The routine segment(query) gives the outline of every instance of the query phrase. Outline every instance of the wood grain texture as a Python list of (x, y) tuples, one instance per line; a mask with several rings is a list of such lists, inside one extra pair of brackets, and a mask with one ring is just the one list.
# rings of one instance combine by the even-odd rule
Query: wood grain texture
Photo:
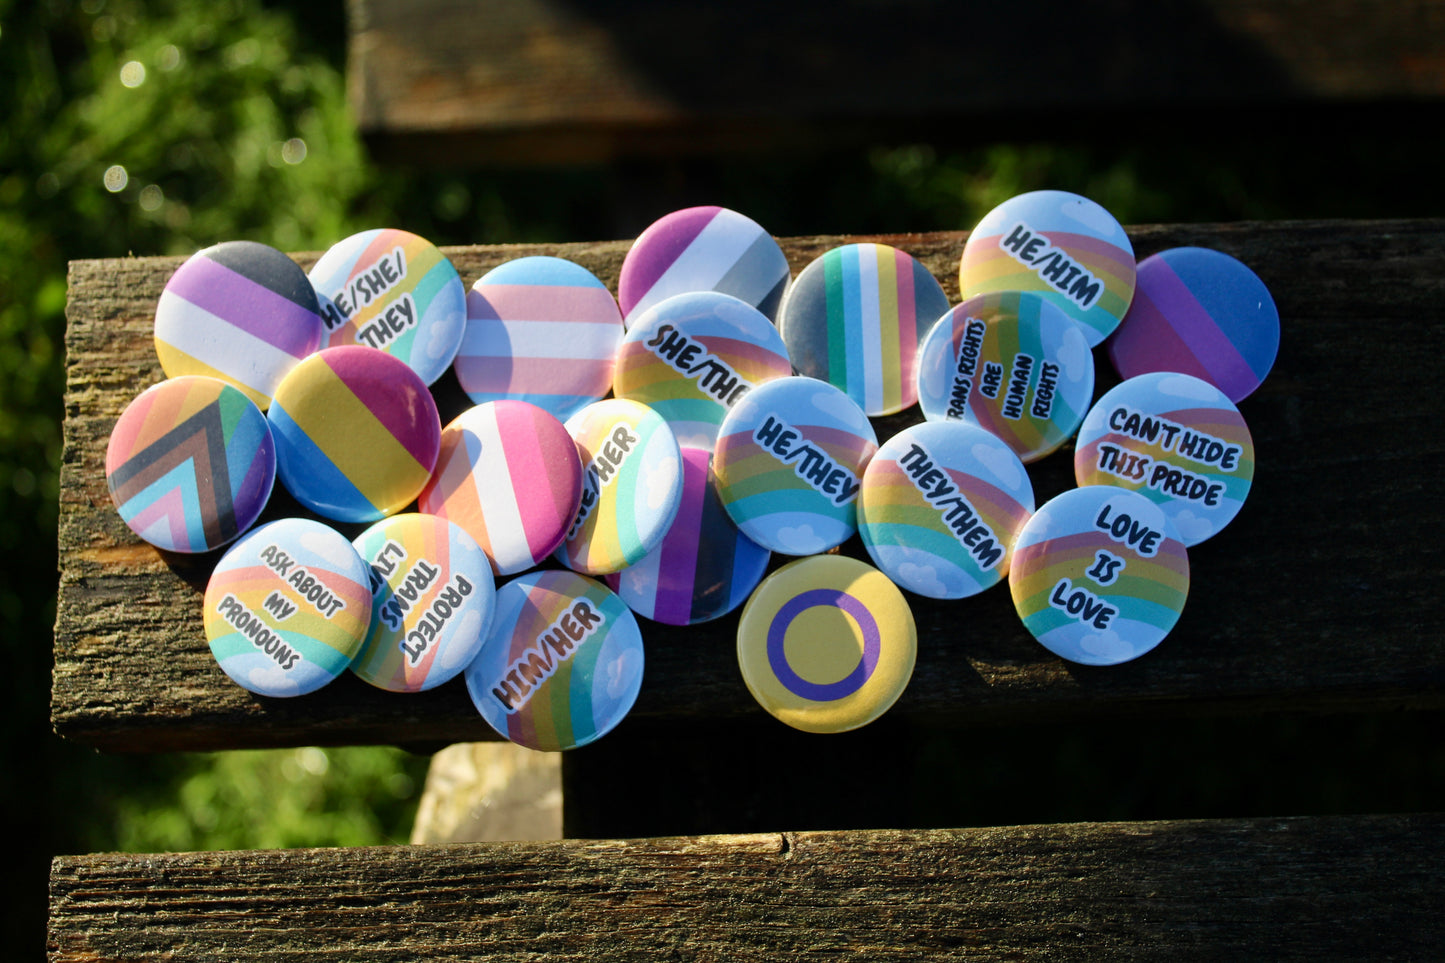
[[(1130, 229), (1139, 258), (1168, 247), (1197, 244), (1229, 252), (1252, 266), (1274, 293), (1283, 319), (1283, 343), (1275, 370), (1260, 390), (1240, 404), (1258, 449), (1258, 471), (1248, 503), (1227, 530), (1191, 551), (1192, 591), (1180, 623), (1153, 653), (1120, 667), (1092, 668), (1063, 663), (1026, 635), (1003, 588), (953, 603), (911, 599), (921, 635), (914, 680), (891, 712), (911, 721), (991, 722), (1107, 711), (1175, 712), (1418, 707), (1445, 705), (1445, 635), (1436, 616), (1445, 568), (1439, 479), (1445, 475), (1445, 395), (1438, 390), (1438, 360), (1445, 356), (1445, 220), (1145, 226)], [(66, 413), (59, 544), (61, 571), (51, 718), (61, 735), (105, 749), (149, 751), (356, 743), (433, 744), (496, 738), (472, 707), (460, 679), (418, 696), (384, 693), (346, 675), (318, 693), (289, 701), (256, 696), (232, 684), (215, 665), (201, 630), (200, 599), (219, 552), (197, 558), (163, 555), (130, 534), (109, 502), (103, 472), (104, 450), (113, 421), (135, 395), (162, 377), (150, 340), (154, 304), (178, 258), (74, 262), (70, 275)], [(643, 689), (628, 725), (670, 725), (686, 718), (721, 723), (769, 721), (752, 701), (735, 667), (735, 616), (685, 631), (644, 622), (648, 664)], [(576, 260), (614, 288), (627, 243), (447, 248), (467, 285), (496, 263), (525, 254), (550, 253)], [(956, 268), (966, 234), (940, 233), (876, 238), (812, 237), (783, 241), (795, 274), (816, 255), (847, 240), (883, 240), (920, 257), (957, 301)], [(1072, 485), (1071, 457), (1062, 451), (1030, 467), (1039, 503)], [(436, 389), (444, 421), (465, 408), (466, 400), (448, 376)], [(298, 511), (279, 486), (264, 519)], [(915, 410), (876, 423), (881, 438), (919, 417)], [(1107, 358), (1099, 351), (1099, 394), (1113, 382)], [(866, 558), (856, 537), (843, 550)]]
[(549, 960), (752, 960), (989, 958), (996, 959), (1427, 959), (1437, 955), (1445, 932), (1440, 852), (1445, 826), (1437, 815), (1299, 819), (1107, 823), (910, 832), (874, 831), (338, 850), (61, 857), (52, 863), (49, 942), (51, 963), (142, 959)]
[[(986, 119), (992, 137), (1013, 119), (1025, 130), (1047, 111), (1050, 131), (1087, 131), (1102, 124), (1113, 134), (1135, 122), (1154, 132), (1159, 123), (1213, 109), (1231, 126), (1242, 123), (1239, 111), (1331, 104), (1438, 101), (1445, 93), (1445, 3), (1435, 0), (1380, 4), (1364, 0), (1219, 0), (1166, 4), (1137, 0), (1107, 4), (973, 4), (965, 12), (948, 0), (920, 0), (894, 5), (762, 0), (680, 4), (659, 0), (582, 4), (512, 0), (489, 3), (484, 17), (466, 0), (350, 0), (349, 98), (371, 146), (400, 159), (585, 162), (640, 155), (671, 156), (764, 147), (834, 145), (890, 136), (929, 139), (962, 135)], [(1024, 45), (996, 38), (1028, 38)]]

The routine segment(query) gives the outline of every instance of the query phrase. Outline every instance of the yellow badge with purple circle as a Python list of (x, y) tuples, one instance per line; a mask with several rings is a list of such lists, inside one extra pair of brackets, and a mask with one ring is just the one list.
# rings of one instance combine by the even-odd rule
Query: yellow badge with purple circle
[(1135, 659), (1156, 647), (1176, 624), (1187, 598), (1189, 579), (1188, 552), (1160, 507), (1141, 494), (1111, 486), (1096, 485), (1068, 490), (1041, 506), (1020, 532), (1008, 578), (1013, 601), (1026, 629), (1049, 650), (1070, 661), (1091, 665), (1112, 665)]
[(589, 744), (613, 729), (630, 711), (640, 690), (644, 666), (643, 638), (634, 616), (618, 596), (599, 581), (570, 571), (548, 570), (523, 574), (503, 585), (497, 592), (497, 616), (482, 650), (466, 671), (466, 685), (475, 707), (492, 728), (511, 741), (537, 750), (558, 751)]
[(460, 674), (480, 649), (492, 621), (496, 593), (490, 563), (485, 553), (459, 525), (437, 516), (408, 512), (377, 522), (354, 540), (353, 546), (369, 567), (373, 612), (369, 636), (350, 667), (359, 677), (376, 687), (395, 692), (417, 692), (431, 689)]
[(461, 344), (467, 320), (466, 291), (455, 268), (439, 249), (422, 237), (399, 229), (373, 229), (353, 235), (332, 246), (312, 267), (308, 276), (318, 295), (325, 324), (325, 346), (360, 345), (381, 350), (402, 360), (430, 386), (452, 363)]
[(1038, 460), (1060, 447), (1078, 428), (1091, 402), (1094, 385), (1094, 361), (1082, 328), (1042, 297), (1024, 291), (975, 296), (952, 310), (929, 333), (922, 345), (917, 371), (920, 406), (926, 420), (960, 420), (980, 426), (1005, 441), (1026, 464)]
[(580, 507), (558, 554), (559, 560), (575, 571), (594, 575), (615, 573), (639, 561), (664, 538), (677, 512), (682, 489), (682, 471), (679, 448), (665, 419), (648, 406), (623, 399), (612, 399), (587, 406), (565, 423), (586, 465)]
[(1092, 349), (1117, 328), (1133, 300), (1138, 271), (1130, 238), (1111, 213), (1096, 202), (1076, 194), (1054, 190), (1040, 190), (1012, 197), (987, 213), (970, 234), (960, 262), (960, 296), (966, 300), (980, 294), (1013, 291), (1036, 292), (1080, 324)]
[(886, 575), (866, 563), (841, 555), (820, 555), (785, 564), (762, 582), (742, 611), (738, 628), (738, 660), (744, 680), (759, 705), (781, 721), (800, 730), (820, 733), (849, 731), (875, 720), (894, 704), (911, 679), (917, 648), (916, 624), (904, 595)]
[(289, 518), (268, 523), (252, 531), (224, 554), (208, 582), (203, 605), (205, 630), (212, 653), (223, 671), (236, 683), (255, 693), (276, 697), (288, 697), (313, 693), (343, 672), (359, 650), (371, 624), (372, 604), (368, 568), (343, 534), (311, 519)]
[(924, 422), (905, 429), (882, 444), (865, 471), (858, 503), (860, 537), (872, 560), (902, 588), (933, 599), (967, 598), (996, 584), (1007, 575), (1016, 534), (1035, 508), (1032, 485), (1024, 465), (1004, 442), (977, 426), (956, 422)]
[(1250, 490), (1255, 466), (1254, 446), (1244, 419), (1225, 393), (1210, 383), (1186, 374), (1159, 372), (1130, 378), (1103, 395), (1083, 422), (1075, 453), (1075, 474), (1079, 485), (1111, 485), (1139, 492), (1161, 507), (1187, 547), (1199, 544), (1225, 527), (1236, 516)]

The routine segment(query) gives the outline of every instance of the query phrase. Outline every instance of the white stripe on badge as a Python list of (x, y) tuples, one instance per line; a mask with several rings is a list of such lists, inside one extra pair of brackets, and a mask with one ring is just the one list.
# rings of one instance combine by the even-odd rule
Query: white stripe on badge
[(463, 356), (497, 358), (515, 357), (566, 360), (613, 360), (621, 344), (623, 332), (620, 326), (581, 322), (472, 320), (467, 324), (459, 354)]
[(213, 368), (260, 394), (271, 397), (283, 376), (299, 363), (299, 359), (235, 325), (230, 321), (190, 302), (166, 289), (159, 299), (156, 314), (168, 320), (155, 334), (159, 340)]
[(870, 412), (881, 411), (883, 406), (882, 345), (879, 293), (878, 251), (872, 244), (862, 244), (856, 250), (858, 254), (860, 294), (859, 315), (862, 327), (863, 347), (862, 357), (865, 410)]
[(495, 564), (499, 572), (504, 575), (520, 571), (533, 565), (527, 538), (514, 492), (512, 475), (506, 457), (494, 410), (485, 410), (465, 422), (464, 442), (473, 467), (472, 478), (483, 514)]

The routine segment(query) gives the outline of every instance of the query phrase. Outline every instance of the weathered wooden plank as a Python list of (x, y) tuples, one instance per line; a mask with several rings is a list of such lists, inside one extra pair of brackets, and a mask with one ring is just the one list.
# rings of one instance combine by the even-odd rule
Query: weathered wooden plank
[[(1284, 320), (1284, 341), (1276, 369), (1264, 386), (1241, 405), (1260, 455), (1251, 499), (1228, 530), (1191, 552), (1193, 586), (1183, 618), (1158, 650), (1130, 664), (1102, 669), (1068, 665), (1048, 654), (1023, 631), (1004, 588), (954, 603), (912, 599), (922, 642), (913, 682), (892, 711), (912, 721), (982, 722), (1107, 710), (1176, 711), (1441, 706), (1445, 695), (1445, 633), (1435, 617), (1445, 564), (1438, 482), (1445, 468), (1445, 395), (1432, 389), (1445, 345), (1445, 220), (1156, 226), (1131, 228), (1138, 256), (1185, 243), (1219, 248), (1251, 264), (1273, 290)], [(140, 390), (162, 377), (151, 344), (152, 311), (175, 257), (73, 263), (67, 341), (68, 379), (59, 548), (62, 567), (52, 703), (53, 722), (61, 734), (106, 749), (156, 750), (337, 743), (442, 743), (494, 738), (457, 681), (420, 695), (384, 694), (348, 676), (312, 696), (286, 701), (255, 696), (230, 683), (212, 661), (201, 628), (199, 600), (215, 557), (163, 556), (131, 535), (110, 505), (103, 477), (103, 451), (114, 419)], [(753, 703), (735, 668), (732, 618), (684, 631), (644, 622), (649, 667), (631, 724), (768, 720)], [(452, 248), (447, 250), (468, 284), (496, 263), (523, 254), (550, 253), (575, 259), (614, 287), (626, 241), (597, 244)], [(882, 238), (920, 257), (957, 300), (956, 266), (966, 234), (940, 233)], [(1040, 502), (1072, 485), (1071, 458), (1062, 452), (1030, 467)], [(785, 239), (794, 272), (842, 237)], [(445, 420), (466, 405), (453, 382), (438, 391)], [(297, 511), (279, 486), (266, 518)], [(918, 416), (915, 411), (879, 422), (880, 437)], [(1110, 380), (1107, 359), (1099, 352), (1101, 392)], [(844, 550), (866, 558), (856, 538)]]
[(1439, 815), (1081, 824), (916, 832), (872, 831), (370, 849), (60, 857), (51, 866), (49, 949), (51, 962), (145, 959), (547, 960), (680, 959), (927, 959), (964, 956), (1018, 960), (1207, 958), (1292, 959), (1424, 959), (1436, 956), (1445, 938), (1445, 871), (1438, 856), (1445, 839), (1445, 822)]
[[(497, 0), (481, 15), (467, 0), (350, 0), (349, 98), (372, 147), (412, 162), (590, 162), (623, 156), (692, 154), (766, 147), (860, 143), (880, 137), (938, 140), (984, 129), (1029, 131), (1047, 111), (1050, 131), (1086, 135), (1103, 122), (1113, 134), (1127, 122), (1151, 130), (1205, 110), (1235, 126), (1249, 122), (1238, 111), (1305, 104), (1422, 103), (1445, 96), (1445, 3), (1433, 0), (1381, 4), (1363, 0), (1221, 0), (1165, 5), (1141, 0), (1084, 6), (1064, 2), (972, 5), (964, 12), (947, 0), (921, 0), (886, 8), (866, 3), (752, 0), (699, 4), (649, 0), (579, 5), (530, 0)], [(1026, 45), (995, 42), (1002, 37), (1027, 38)]]

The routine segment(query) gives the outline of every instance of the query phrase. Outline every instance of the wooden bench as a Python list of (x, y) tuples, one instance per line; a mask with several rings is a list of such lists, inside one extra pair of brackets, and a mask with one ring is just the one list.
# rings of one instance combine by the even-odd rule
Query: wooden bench
[[(848, 951), (868, 960), (975, 955), (1024, 959), (1070, 957), (1430, 958), (1445, 945), (1445, 821), (1438, 814), (1099, 822), (962, 829), (901, 829), (873, 804), (813, 820), (801, 794), (820, 800), (871, 783), (878, 800), (906, 803), (890, 778), (893, 757), (921, 732), (942, 733), (965, 766), (969, 742), (1014, 725), (1047, 721), (1066, 729), (1126, 718), (1143, 727), (1196, 716), (1245, 721), (1280, 712), (1434, 710), (1445, 707), (1445, 634), (1437, 617), (1445, 560), (1439, 478), (1445, 477), (1445, 404), (1436, 371), (1445, 352), (1445, 220), (1134, 226), (1130, 231), (1138, 257), (1181, 244), (1219, 248), (1249, 263), (1272, 289), (1283, 319), (1284, 340), (1274, 374), (1241, 407), (1257, 445), (1259, 469), (1248, 503), (1228, 530), (1193, 550), (1191, 596), (1176, 630), (1153, 653), (1120, 667), (1086, 668), (1055, 659), (1024, 632), (1003, 589), (951, 604), (912, 599), (921, 641), (911, 686), (885, 718), (859, 732), (823, 738), (787, 731), (753, 704), (735, 668), (734, 618), (683, 631), (645, 623), (648, 669), (635, 711), (614, 734), (563, 757), (569, 832), (576, 835), (656, 837), (684, 824), (766, 833), (352, 850), (57, 857), (51, 870), (51, 960), (332, 957), (343, 959), (528, 958), (820, 958)], [(377, 743), (425, 747), (494, 738), (457, 681), (421, 695), (388, 695), (347, 676), (314, 695), (289, 701), (257, 697), (231, 684), (213, 662), (201, 630), (200, 599), (214, 557), (164, 557), (129, 533), (108, 501), (102, 464), (110, 425), (135, 394), (162, 377), (150, 342), (153, 308), (176, 257), (76, 262), (71, 266), (53, 722), (61, 736), (105, 750), (150, 751)], [(824, 250), (849, 240), (884, 240), (921, 258), (955, 301), (963, 233), (783, 239), (794, 273)], [(446, 248), (467, 284), (497, 263), (523, 254), (554, 253), (586, 265), (614, 289), (626, 241), (614, 243)], [(1039, 502), (1072, 485), (1071, 459), (1059, 453), (1032, 467)], [(467, 404), (449, 377), (436, 389), (445, 421)], [(602, 798), (607, 768), (633, 781), (622, 800)], [(643, 799), (676, 819), (631, 820), (623, 810)], [(877, 422), (880, 438), (918, 418), (916, 410)], [(297, 510), (279, 486), (265, 518)], [(868, 766), (871, 778), (832, 786), (829, 777)], [(688, 776), (714, 762), (728, 785)], [(833, 769), (803, 764), (808, 753), (834, 758)], [(1099, 394), (1115, 380), (1101, 352)]]

